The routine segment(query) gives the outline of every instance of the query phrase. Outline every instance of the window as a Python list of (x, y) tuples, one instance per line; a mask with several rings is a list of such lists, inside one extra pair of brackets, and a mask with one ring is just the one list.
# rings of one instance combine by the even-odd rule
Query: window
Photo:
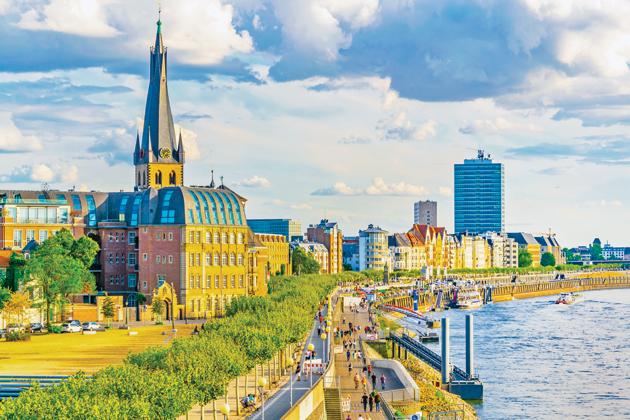
[(200, 260), (201, 253), (200, 255), (200, 253), (196, 253), (195, 256), (195, 264), (196, 266), (200, 266), (201, 265)]
[(137, 275), (134, 273), (132, 273), (128, 275), (128, 287), (130, 288), (134, 288), (136, 287), (137, 279)]
[(221, 241), (223, 244), (227, 244), (227, 235), (224, 231), (221, 235)]
[(155, 237), (155, 238), (158, 242), (161, 238), (161, 234), (158, 232), (156, 232)]
[(125, 221), (125, 216), (126, 208), (129, 197), (130, 196), (124, 195), (123, 195), (121, 199), (120, 205), (119, 208), (119, 219), (120, 223)]
[(189, 264), (190, 266), (194, 266), (194, 255), (195, 254), (191, 253), (189, 255)]
[(209, 231), (207, 231), (205, 237), (206, 235), (206, 240), (205, 238), (206, 243), (210, 243), (212, 242), (211, 239), (212, 239), (211, 236), (211, 232)]
[(243, 242), (243, 235), (242, 233), (238, 233), (237, 239), (237, 243), (240, 244), (244, 243)]
[(147, 287), (147, 281), (143, 281), (143, 289), (145, 289), (146, 291)]
[(235, 236), (233, 232), (230, 232), (229, 237), (229, 242), (230, 244), (234, 244), (235, 242)]
[(170, 255), (168, 257), (168, 263), (171, 264), (173, 263), (173, 257), (174, 256)]
[(238, 265), (241, 266), (243, 265), (244, 261), (244, 259), (243, 254), (238, 254)]
[(91, 195), (86, 195), (85, 197), (88, 207), (88, 226), (93, 227), (97, 225), (96, 212), (96, 207), (94, 197)]
[(196, 287), (199, 288), (200, 288), (200, 275), (196, 275), (195, 277), (196, 283)]
[(47, 240), (48, 238), (48, 231), (46, 230), (40, 230), (39, 233), (39, 240), (40, 244)]
[(135, 307), (137, 302), (136, 298), (136, 294), (132, 293), (127, 298), (127, 307)]
[(235, 279), (235, 275), (231, 275), (231, 288), (235, 288), (236, 286)]
[(227, 258), (228, 258), (226, 253), (223, 253), (222, 256), (221, 265), (226, 266), (227, 264), (227, 260), (228, 262)]
[(156, 263), (160, 264), (159, 263), (161, 262), (161, 257), (160, 255), (156, 255)]
[(229, 264), (232, 266), (236, 264), (235, 263), (236, 258), (234, 253), (231, 253), (230, 256)]
[[(136, 195), (138, 196), (135, 196), (133, 201), (131, 217), (130, 226), (137, 226), (139, 221), (140, 205), (142, 197), (141, 195)], [(146, 234), (146, 227), (144, 231)]]
[(219, 242), (219, 234), (218, 232), (214, 232), (213, 239), (214, 237), (213, 242), (218, 244)]
[(119, 233), (117, 232), (115, 232), (115, 242), (119, 242)]
[(244, 287), (244, 277), (243, 275), (239, 275), (239, 287), (242, 288)]
[(190, 283), (190, 287), (191, 289), (194, 288), (194, 277), (191, 273), (189, 283)]
[(171, 171), (169, 175), (169, 184), (171, 185), (175, 185), (176, 183), (176, 176), (175, 171)]
[(110, 284), (114, 284), (114, 278), (115, 278), (112, 274), (110, 277)]
[(128, 244), (131, 245), (135, 245), (136, 236), (136, 232), (129, 232), (128, 237)]
[(206, 287), (209, 288), (213, 287), (212, 286), (212, 277), (211, 275), (207, 275), (206, 283)]
[(173, 240), (173, 234), (174, 233), (170, 232), (168, 234), (168, 240), (171, 241)]
[(13, 246), (16, 247), (21, 247), (22, 245), (22, 230), (17, 229), (13, 231)]
[(119, 264), (120, 260), (119, 255), (117, 252), (116, 255), (115, 260), (116, 264)]
[(34, 240), (35, 236), (35, 231), (31, 229), (27, 229), (29, 230), (26, 230), (26, 241), (27, 243), (33, 240)]
[(169, 209), (170, 205), (170, 201), (173, 191), (169, 190), (164, 193), (162, 201), (162, 206), (160, 223), (175, 223), (175, 210)]
[(211, 266), (212, 262), (212, 258), (210, 253), (206, 253), (205, 258), (205, 265), (207, 266)]
[[(166, 281), (166, 276), (162, 274), (158, 274), (160, 275), (157, 275), (157, 286), (158, 288), (162, 286)], [(146, 282), (145, 283), (146, 285)]]
[(196, 231), (195, 234), (195, 242), (197, 243), (201, 243), (201, 233), (200, 231)]
[(214, 286), (215, 288), (219, 288), (219, 275), (215, 275)]
[(213, 264), (216, 266), (220, 265), (219, 264), (219, 255), (220, 254), (216, 253), (215, 252), (213, 260), (214, 262)]
[(113, 264), (114, 262), (114, 258), (113, 253), (109, 253), (108, 256), (108, 260), (109, 264)]
[(129, 253), (128, 256), (128, 265), (131, 266), (135, 266), (136, 262), (136, 254), (134, 253)]
[(162, 175), (161, 171), (158, 170), (155, 175), (155, 184), (157, 185), (161, 185), (162, 183)]
[(81, 212), (82, 208), (81, 201), (79, 195), (74, 195), (74, 193), (71, 197), (72, 201), (72, 206), (74, 211)]
[(226, 288), (227, 288), (227, 275), (224, 275), (223, 278), (223, 287)]
[(194, 233), (195, 232), (191, 231), (189, 233), (189, 241), (190, 243), (194, 243), (195, 235), (194, 237)]
[(143, 260), (146, 261), (148, 260), (148, 255), (147, 253), (143, 253)]

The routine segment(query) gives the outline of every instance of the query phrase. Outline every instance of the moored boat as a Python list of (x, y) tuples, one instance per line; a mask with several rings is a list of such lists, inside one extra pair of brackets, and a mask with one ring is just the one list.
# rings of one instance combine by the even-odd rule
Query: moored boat
[(481, 307), (483, 304), (479, 291), (475, 288), (463, 288), (457, 290), (454, 297), (453, 307), (460, 309), (473, 309)]
[(581, 295), (576, 293), (569, 292), (567, 293), (561, 293), (554, 303), (557, 304), (563, 304), (568, 305), (573, 304), (581, 300), (582, 296)]

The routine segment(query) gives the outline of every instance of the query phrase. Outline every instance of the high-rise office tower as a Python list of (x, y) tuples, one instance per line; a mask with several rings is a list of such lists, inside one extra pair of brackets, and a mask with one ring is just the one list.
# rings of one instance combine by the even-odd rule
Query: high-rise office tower
[(428, 225), (435, 227), (437, 226), (437, 202), (429, 200), (424, 201), (419, 201), (414, 203), (414, 224)]
[(455, 206), (454, 204), (455, 220), (455, 232), (460, 233), (464, 232), (480, 234), (490, 231), (500, 233), (505, 231), (505, 204), (504, 169), (503, 164), (493, 162), (489, 155), (485, 154), (483, 150), (479, 150), (476, 159), (465, 159), (463, 164), (454, 164)]

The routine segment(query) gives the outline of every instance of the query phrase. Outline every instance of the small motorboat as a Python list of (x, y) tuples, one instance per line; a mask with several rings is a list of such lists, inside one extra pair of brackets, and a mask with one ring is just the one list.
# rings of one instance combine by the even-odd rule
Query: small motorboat
[(573, 304), (581, 300), (582, 298), (583, 297), (579, 294), (570, 292), (568, 293), (561, 293), (554, 303), (557, 304), (561, 304), (568, 305)]

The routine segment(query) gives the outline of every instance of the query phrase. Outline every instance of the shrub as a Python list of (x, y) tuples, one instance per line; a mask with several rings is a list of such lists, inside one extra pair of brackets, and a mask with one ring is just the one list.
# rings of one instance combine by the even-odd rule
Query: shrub
[(11, 331), (13, 332), (9, 332), (6, 336), (6, 340), (11, 342), (22, 341), (30, 341), (31, 337), (30, 338), (30, 334), (23, 332), (15, 331)]
[(58, 325), (50, 325), (47, 329), (49, 333), (57, 334), (61, 334), (62, 332), (62, 326)]

